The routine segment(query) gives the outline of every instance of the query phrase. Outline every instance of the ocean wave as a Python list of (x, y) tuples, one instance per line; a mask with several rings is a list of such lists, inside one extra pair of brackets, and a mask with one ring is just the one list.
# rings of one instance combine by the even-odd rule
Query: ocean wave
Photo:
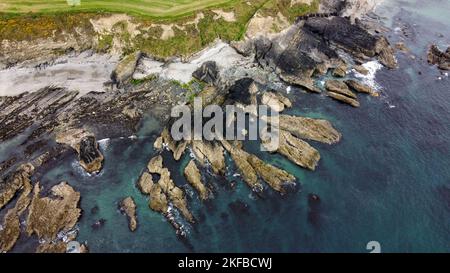
[(360, 79), (362, 83), (363, 83), (373, 88), (378, 91), (383, 88), (375, 81), (377, 71), (379, 71), (383, 66), (382, 64), (375, 60), (374, 61), (370, 61), (363, 64), (362, 65), (364, 68), (368, 70), (367, 76), (358, 72), (355, 70), (353, 70), (355, 77)]

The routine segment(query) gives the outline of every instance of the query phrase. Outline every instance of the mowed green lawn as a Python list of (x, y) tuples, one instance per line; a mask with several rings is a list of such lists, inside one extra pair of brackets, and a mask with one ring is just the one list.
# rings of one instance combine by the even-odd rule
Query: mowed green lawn
[[(211, 7), (230, 4), (239, 0), (102, 0), (25, 0), (0, 0), (0, 12), (9, 13), (54, 13), (72, 11), (94, 12), (99, 11), (114, 12), (118, 12), (149, 17), (168, 18), (174, 18), (189, 14), (195, 11)], [(68, 5), (75, 2), (79, 2), (79, 5)]]

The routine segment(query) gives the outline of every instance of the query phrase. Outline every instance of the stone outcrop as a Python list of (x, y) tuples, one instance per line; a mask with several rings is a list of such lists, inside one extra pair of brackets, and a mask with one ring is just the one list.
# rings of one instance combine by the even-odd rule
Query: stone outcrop
[(261, 102), (266, 105), (268, 106), (274, 111), (278, 112), (282, 112), (285, 108), (286, 107), (292, 107), (292, 104), (289, 99), (278, 93), (272, 92), (266, 92), (262, 95), (261, 100)]
[(102, 169), (104, 160), (104, 156), (99, 149), (98, 144), (94, 135), (90, 132), (86, 130), (82, 129), (69, 129), (62, 131), (58, 132), (56, 138), (57, 143), (65, 144), (71, 147), (78, 153), (80, 165), (89, 173), (98, 173)]
[(163, 161), (162, 156), (156, 156), (150, 160), (147, 167), (149, 172), (157, 174), (160, 176), (158, 182), (153, 185), (150, 196), (151, 198), (150, 202), (150, 206), (153, 210), (158, 211), (163, 213), (167, 213), (168, 202), (172, 203), (181, 213), (189, 222), (194, 222), (194, 219), (188, 208), (184, 192), (178, 187), (174, 183), (170, 177), (170, 173), (168, 169), (163, 167)]
[(370, 95), (374, 95), (377, 93), (374, 89), (367, 85), (361, 83), (355, 80), (347, 80), (346, 79), (345, 84), (355, 91), (361, 93), (369, 94)]
[(141, 57), (142, 57), (142, 53), (140, 52), (136, 52), (131, 54), (124, 57), (123, 58), (117, 65), (114, 71), (112, 72), (111, 77), (112, 81), (118, 85), (118, 86), (122, 85), (128, 80), (131, 78)]
[(124, 199), (119, 203), (119, 207), (120, 211), (126, 215), (128, 219), (129, 223), (129, 228), (131, 231), (135, 231), (137, 227), (137, 226), (136, 205), (134, 201), (131, 197), (128, 197)]
[(260, 192), (263, 190), (263, 186), (259, 180), (260, 177), (264, 181), (273, 189), (281, 193), (286, 193), (286, 186), (294, 185), (295, 177), (285, 171), (267, 163), (261, 160), (254, 155), (248, 153), (242, 149), (223, 140), (221, 142), (225, 149), (229, 152), (239, 171), (243, 179), (252, 190), (256, 192)]
[(24, 188), (28, 183), (29, 185), (31, 176), (34, 171), (34, 166), (30, 164), (23, 164), (13, 173), (8, 177), (7, 177), (5, 181), (0, 181), (0, 209), (2, 208), (11, 201), (19, 190)]
[(342, 78), (346, 76), (347, 74), (347, 70), (348, 68), (346, 64), (344, 63), (334, 68), (332, 75), (335, 77), (340, 77)]
[(327, 80), (325, 86), (328, 91), (327, 95), (337, 100), (352, 105), (350, 106), (359, 107), (360, 105), (355, 94), (351, 92), (347, 85), (343, 82), (341, 81), (331, 80)]
[(197, 70), (193, 72), (192, 76), (197, 79), (211, 85), (215, 84), (219, 77), (219, 70), (217, 65), (215, 61), (208, 61), (204, 63)]
[(348, 87), (343, 81), (333, 80), (329, 80), (325, 82), (325, 87), (328, 91), (344, 95), (350, 98), (357, 99), (356, 95), (352, 92), (350, 91)]
[(40, 197), (41, 187), (40, 189), (39, 183), (36, 183), (33, 190), (33, 197), (29, 209), (29, 213), (26, 221), (27, 225), (26, 230), (29, 236), (36, 234), (38, 238), (47, 241), (47, 242), (55, 240), (59, 232), (67, 232), (73, 229), (81, 214), (81, 209), (78, 208), (78, 204), (80, 199), (80, 193), (75, 191), (72, 187), (65, 182), (61, 182), (61, 183), (52, 187), (50, 197)]
[(137, 184), (140, 191), (144, 194), (145, 194), (149, 195), (151, 192), (153, 185), (154, 185), (152, 175), (146, 171), (144, 171), (141, 176)]
[(81, 139), (80, 143), (79, 158), (80, 164), (87, 172), (92, 173), (98, 173), (102, 169), (103, 165), (104, 158), (102, 154), (99, 150), (98, 145), (94, 136), (88, 136)]
[(192, 151), (196, 159), (200, 165), (204, 167), (209, 165), (215, 174), (224, 175), (226, 166), (225, 163), (224, 151), (222, 146), (215, 142), (209, 142), (205, 141), (193, 140), (191, 145)]
[(450, 70), (450, 48), (449, 46), (445, 52), (444, 52), (439, 49), (436, 45), (431, 45), (429, 49), (427, 57), (428, 63), (433, 65), (437, 65), (439, 69), (446, 70)]
[(161, 150), (164, 146), (171, 151), (172, 151), (174, 159), (178, 161), (184, 153), (185, 150), (189, 142), (184, 140), (178, 142), (174, 141), (170, 134), (169, 130), (165, 127), (162, 132), (160, 137), (159, 137), (155, 140), (154, 147), (159, 150)]
[(318, 151), (306, 142), (294, 136), (290, 133), (284, 130), (280, 130), (279, 135), (279, 142), (277, 147), (271, 147), (270, 142), (263, 140), (263, 144), (266, 149), (271, 152), (277, 152), (284, 156), (291, 161), (300, 166), (311, 170), (315, 169), (320, 159), (320, 155)]
[(369, 72), (364, 66), (360, 65), (354, 65), (352, 68), (357, 72), (363, 75), (367, 75)]
[(184, 176), (185, 176), (187, 180), (198, 193), (201, 199), (204, 200), (208, 199), (209, 193), (208, 189), (205, 186), (202, 182), (201, 175), (201, 174), (194, 161), (195, 160), (190, 160), (190, 161), (184, 170)]
[(306, 118), (304, 117), (285, 115), (279, 115), (279, 128), (282, 130), (287, 131), (299, 138), (312, 140), (329, 144), (333, 144), (339, 141), (342, 135), (335, 129), (333, 127), (329, 121), (321, 119)]

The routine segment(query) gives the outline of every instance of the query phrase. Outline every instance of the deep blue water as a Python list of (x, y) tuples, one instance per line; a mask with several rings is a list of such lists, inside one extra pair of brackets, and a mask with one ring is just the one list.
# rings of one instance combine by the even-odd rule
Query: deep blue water
[[(263, 159), (292, 173), (299, 179), (298, 191), (286, 196), (281, 196), (268, 190), (263, 198), (255, 198), (244, 183), (231, 177), (234, 171), (231, 161), (227, 181), (220, 178), (208, 177), (217, 188), (215, 199), (203, 205), (193, 192), (188, 203), (199, 223), (189, 227), (189, 243), (180, 241), (172, 228), (160, 215), (147, 208), (148, 199), (134, 186), (142, 170), (154, 153), (152, 146), (157, 126), (150, 119), (144, 126), (137, 139), (112, 139), (104, 147), (106, 164), (102, 173), (95, 177), (87, 177), (77, 166), (73, 157), (43, 176), (42, 183), (50, 185), (65, 179), (81, 192), (83, 213), (79, 226), (80, 230), (78, 241), (87, 241), (91, 252), (179, 252), (183, 251), (214, 252), (365, 252), (368, 241), (379, 241), (383, 252), (448, 252), (450, 247), (450, 79), (426, 63), (426, 47), (433, 41), (442, 47), (450, 44), (450, 23), (445, 11), (450, 10), (450, 1), (411, 1), (387, 1), (377, 12), (385, 17), (385, 24), (393, 29), (400, 24), (409, 24), (411, 35), (404, 42), (411, 50), (410, 54), (397, 53), (400, 69), (393, 71), (382, 69), (376, 73), (376, 81), (382, 89), (380, 98), (359, 95), (361, 107), (357, 109), (336, 102), (322, 95), (307, 94), (295, 89), (290, 94), (296, 105), (287, 113), (329, 119), (343, 135), (342, 141), (333, 146), (309, 142), (320, 151), (322, 158), (316, 171), (312, 172), (299, 168), (277, 155), (258, 153)], [(138, 206), (139, 229), (133, 233), (128, 230), (126, 217), (117, 212), (117, 204), (122, 198), (132, 195)], [(180, 186), (186, 185), (180, 164), (175, 164), (166, 156), (166, 164), (170, 166), (173, 179)], [(228, 205), (235, 200), (240, 200), (250, 205), (247, 212), (233, 212)], [(309, 207), (308, 193), (318, 194), (322, 200), (318, 206)], [(90, 226), (100, 218), (106, 219), (105, 225), (96, 231)], [(402, 38), (394, 30), (390, 35), (390, 41), (394, 43)], [(230, 190), (226, 185), (232, 180), (238, 181), (236, 189)], [(27, 250), (27, 244), (16, 246), (16, 251)], [(91, 209), (96, 206), (99, 212), (92, 214)], [(190, 155), (186, 155), (181, 165), (185, 164)], [(256, 150), (250, 145), (248, 150)]]

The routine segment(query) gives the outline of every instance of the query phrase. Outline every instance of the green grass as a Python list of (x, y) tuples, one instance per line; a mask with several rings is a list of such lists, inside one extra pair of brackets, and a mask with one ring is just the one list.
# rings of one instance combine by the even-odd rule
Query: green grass
[(73, 6), (69, 5), (67, 0), (30, 0), (26, 1), (16, 0), (1, 0), (0, 5), (0, 12), (7, 13), (14, 13), (18, 14), (23, 13), (53, 14), (63, 12), (100, 12), (98, 11), (117, 13), (124, 13), (146, 17), (167, 19), (174, 18), (178, 18), (195, 12), (196, 11), (215, 6), (228, 5), (238, 0), (125, 0), (82, 0), (80, 5)]
[[(202, 49), (218, 38), (227, 41), (234, 41), (242, 39), (247, 29), (248, 24), (252, 17), (258, 12), (265, 16), (276, 16), (280, 11), (289, 21), (294, 22), (296, 16), (317, 11), (319, 0), (313, 0), (312, 5), (298, 4), (291, 7), (290, 0), (126, 0), (105, 0), (101, 1), (91, 0), (81, 0), (81, 6), (70, 7), (65, 0), (0, 0), (0, 40), (23, 41), (33, 41), (40, 38), (59, 40), (63, 41), (69, 32), (78, 39), (87, 35), (97, 40), (96, 49), (100, 52), (106, 52), (111, 49), (114, 40), (119, 39), (124, 46), (124, 56), (138, 50), (158, 58), (164, 58), (172, 56), (187, 56)], [(126, 30), (126, 22), (115, 24), (111, 33), (98, 35), (94, 30), (90, 20), (106, 16), (116, 12), (125, 13), (133, 16), (133, 24), (139, 25), (140, 33), (133, 38)], [(184, 28), (173, 27), (174, 36), (166, 40), (161, 40), (162, 28), (152, 26), (154, 24), (173, 24)], [(214, 8), (219, 8), (226, 12), (233, 12), (236, 20), (231, 22), (215, 18)], [(205, 17), (196, 25), (185, 23), (192, 22), (200, 10)], [(83, 30), (83, 34), (79, 34), (79, 30)]]

